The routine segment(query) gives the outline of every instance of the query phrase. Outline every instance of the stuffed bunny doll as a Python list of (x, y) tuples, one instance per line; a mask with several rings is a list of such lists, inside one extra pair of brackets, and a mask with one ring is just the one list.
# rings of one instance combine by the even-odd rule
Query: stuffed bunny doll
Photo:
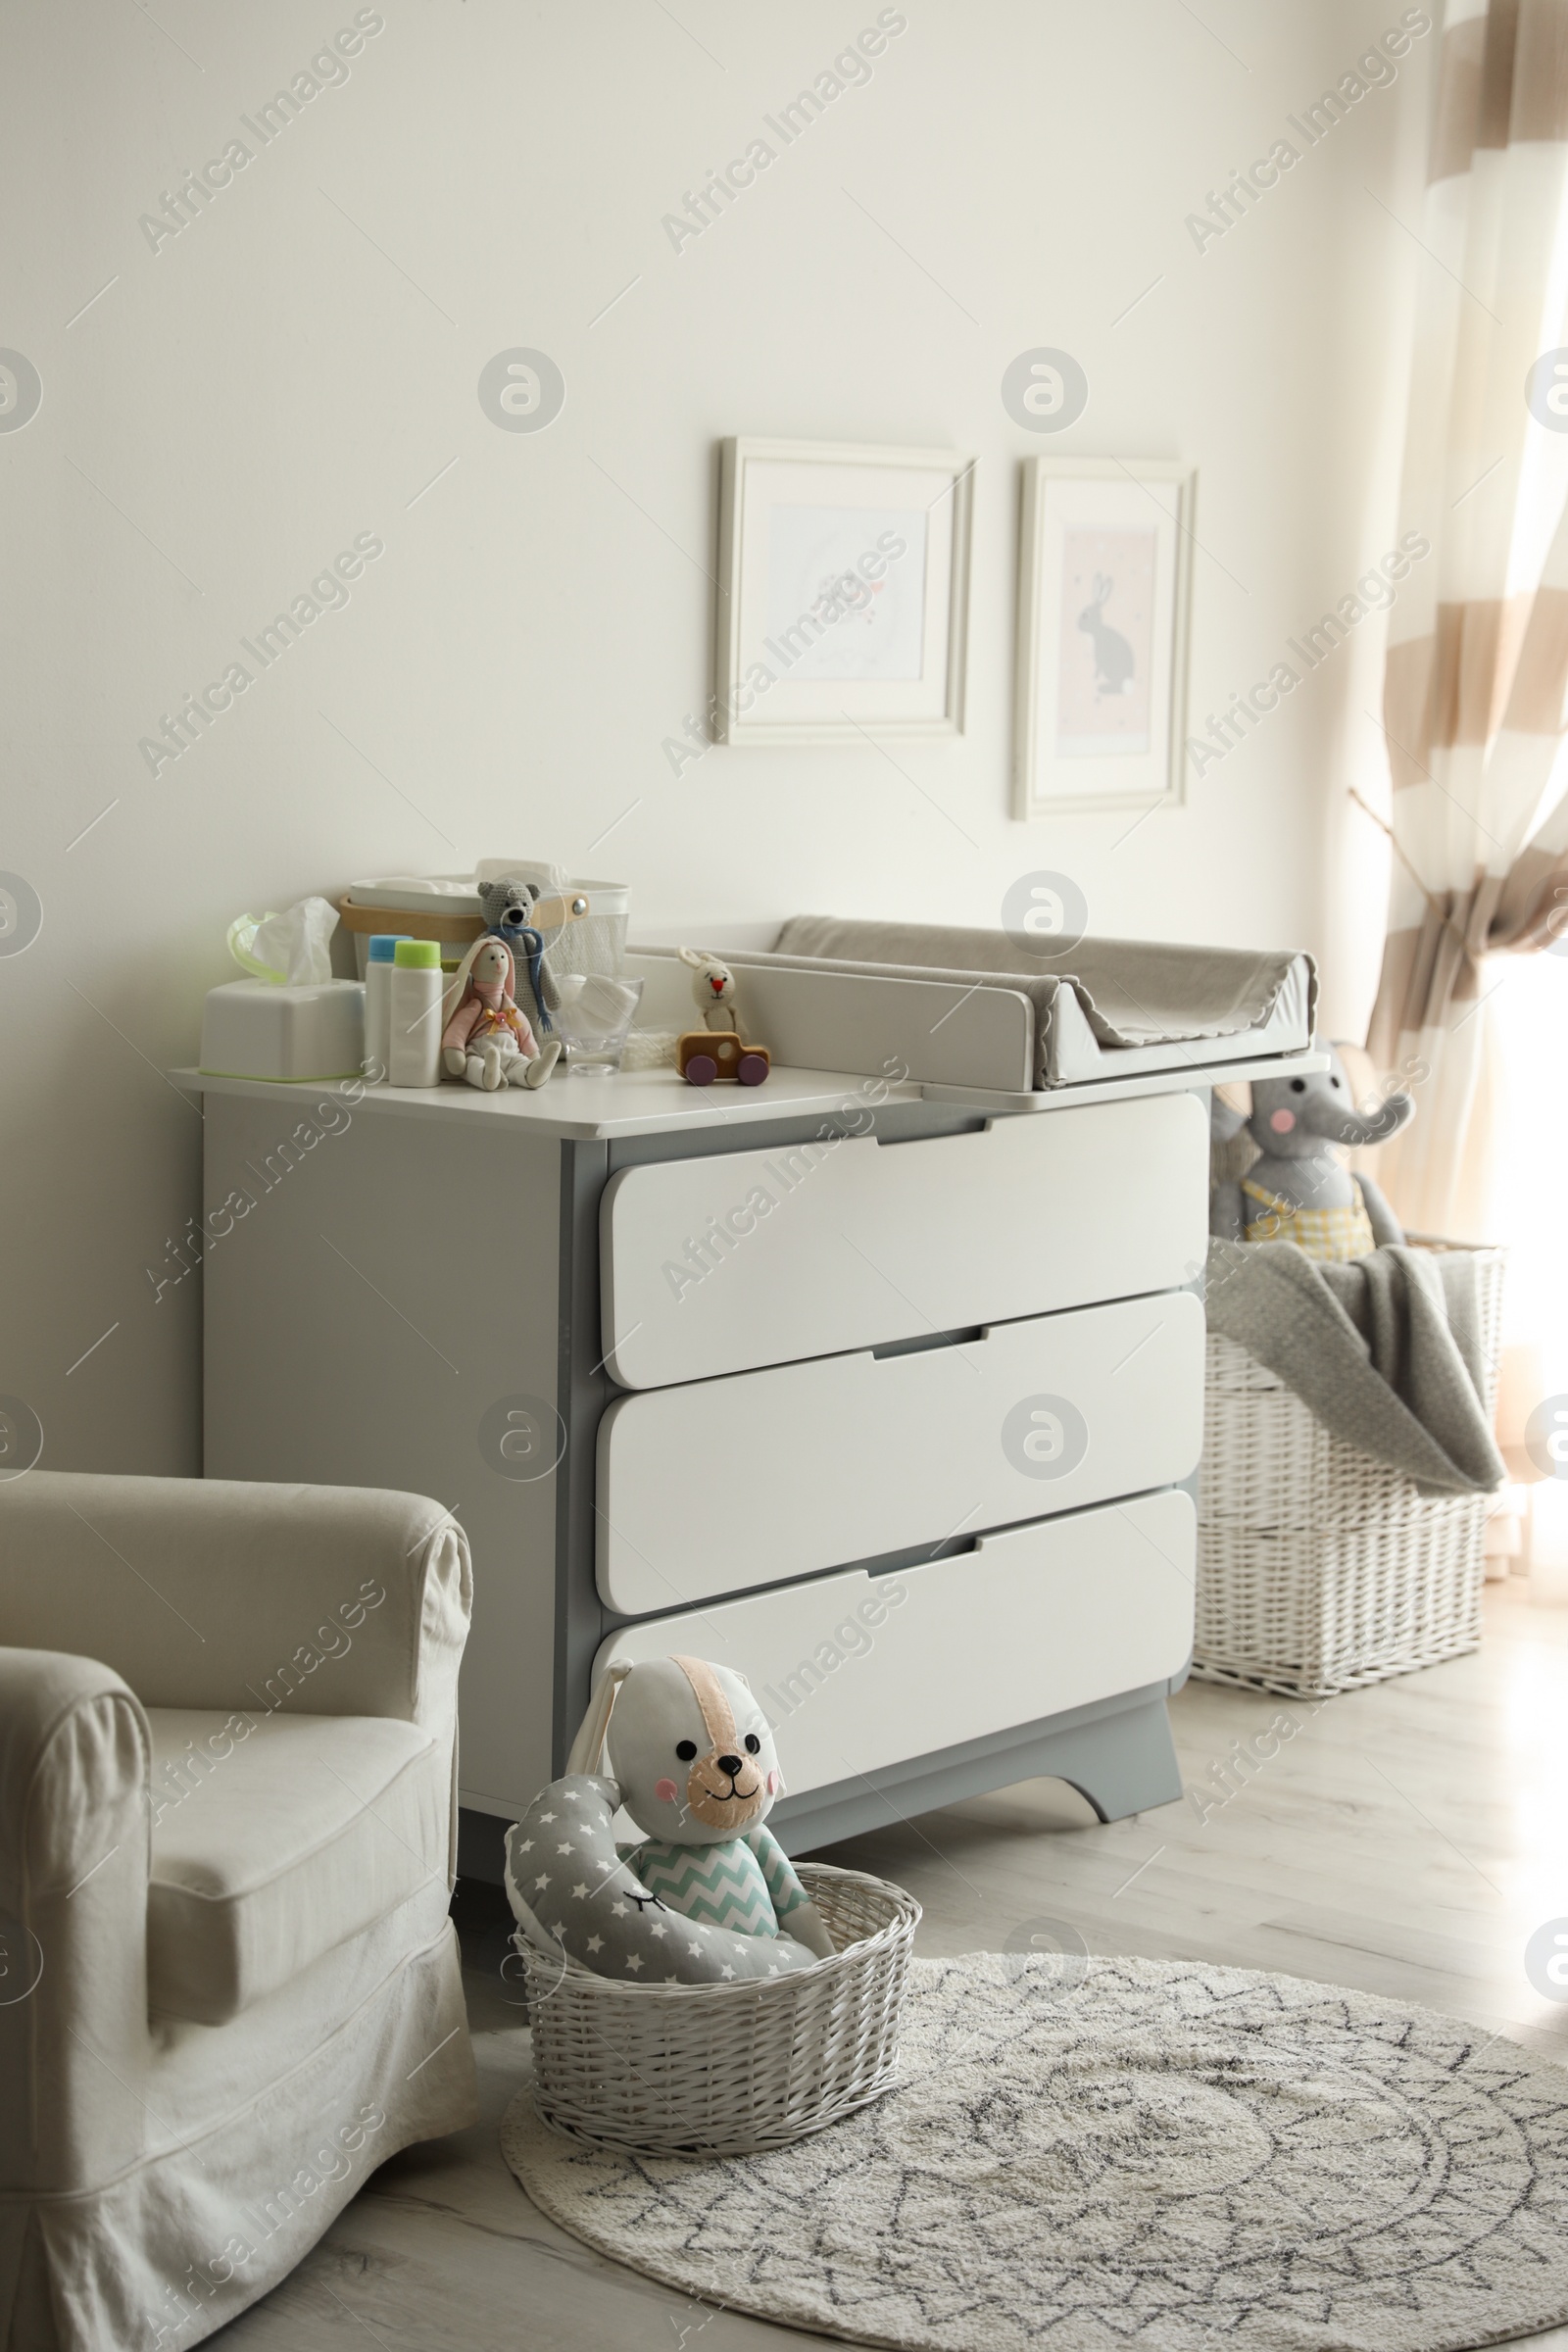
[(693, 992), (704, 1026), (711, 1031), (740, 1033), (737, 1001), (737, 985), (731, 968), (709, 952), (682, 947), (678, 951), (679, 958), (694, 970)]
[(782, 1785), (771, 1732), (744, 1678), (724, 1668), (681, 1655), (611, 1667), (567, 1763), (567, 1772), (595, 1772), (608, 1735), (612, 1773), (645, 1839), (625, 1860), (648, 1893), (684, 1919), (755, 1936), (788, 1936), (822, 1958), (835, 1949), (825, 1924), (764, 1821)]
[(1359, 1113), (1353, 1107), (1348, 1077), (1338, 1051), (1331, 1047), (1328, 1071), (1253, 1082), (1251, 1114), (1244, 1116), (1216, 1102), (1213, 1133), (1218, 1144), (1227, 1146), (1245, 1127), (1256, 1153), (1245, 1174), (1221, 1173), (1211, 1195), (1210, 1233), (1220, 1238), (1250, 1243), (1289, 1241), (1316, 1259), (1348, 1261), (1405, 1239), (1401, 1226), (1376, 1184), (1367, 1176), (1349, 1174), (1335, 1151), (1336, 1144), (1357, 1149), (1387, 1141), (1414, 1116), (1413, 1099), (1401, 1092), (1391, 1093), (1372, 1114)]
[(694, 1085), (706, 1086), (720, 1078), (750, 1087), (765, 1082), (772, 1060), (768, 1049), (742, 1035), (735, 977), (730, 967), (710, 952), (679, 948), (679, 958), (694, 970), (693, 992), (704, 1023), (703, 1029), (685, 1032), (676, 1039), (675, 1062), (678, 1073)]
[(443, 999), (442, 1050), (447, 1072), (486, 1092), (508, 1085), (536, 1088), (547, 1081), (562, 1052), (561, 1040), (552, 1037), (541, 1044), (514, 999), (515, 969), (510, 945), (488, 932), (469, 948)]

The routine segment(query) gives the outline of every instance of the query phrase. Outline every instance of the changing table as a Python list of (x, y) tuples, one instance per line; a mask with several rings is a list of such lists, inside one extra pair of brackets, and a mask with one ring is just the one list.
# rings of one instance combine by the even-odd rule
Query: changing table
[(231, 1230), (208, 1245), (205, 1266), (205, 1472), (211, 1477), (392, 1486), (434, 1495), (462, 1519), (473, 1550), (476, 1603), (461, 1696), (464, 1869), (499, 1878), (502, 1831), (563, 1761), (598, 1666), (678, 1650), (744, 1671), (777, 1730), (788, 1787), (771, 1823), (795, 1852), (1027, 1776), (1064, 1777), (1109, 1819), (1181, 1793), (1164, 1702), (1187, 1674), (1194, 1623), (1195, 1477), (1201, 1448), (1209, 1086), (1320, 1058), (1236, 1057), (1234, 1039), (1171, 1068), (1043, 1092), (967, 1089), (876, 1071), (777, 1067), (763, 1088), (694, 1090), (669, 1071), (561, 1074), (538, 1093), (307, 1087), (177, 1073), (205, 1097), (207, 1208), (228, 1202)]

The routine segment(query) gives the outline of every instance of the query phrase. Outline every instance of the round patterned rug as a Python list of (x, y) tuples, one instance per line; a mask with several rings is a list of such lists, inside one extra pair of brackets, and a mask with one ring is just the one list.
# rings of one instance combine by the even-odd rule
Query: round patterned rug
[(1354, 1992), (1271, 1975), (1143, 1959), (1098, 1959), (1069, 1986), (1052, 1961), (984, 1954), (913, 1963), (899, 2087), (870, 2108), (789, 2149), (751, 2158), (650, 2159), (589, 2149), (550, 2132), (522, 2092), (502, 2124), (506, 2159), (537, 2205), (576, 2236), (640, 2273), (705, 2301), (863, 2343), (956, 2352), (1457, 2352), (1568, 2319), (1568, 2072), (1478, 2028)]

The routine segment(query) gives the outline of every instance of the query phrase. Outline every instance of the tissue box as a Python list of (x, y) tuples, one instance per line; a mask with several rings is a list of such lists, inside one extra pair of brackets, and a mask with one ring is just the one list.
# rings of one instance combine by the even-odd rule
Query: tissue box
[(339, 1079), (360, 1074), (364, 1055), (364, 983), (337, 979), (316, 984), (280, 985), (248, 978), (212, 988), (205, 999), (200, 1067), (204, 1073), (278, 1081)]

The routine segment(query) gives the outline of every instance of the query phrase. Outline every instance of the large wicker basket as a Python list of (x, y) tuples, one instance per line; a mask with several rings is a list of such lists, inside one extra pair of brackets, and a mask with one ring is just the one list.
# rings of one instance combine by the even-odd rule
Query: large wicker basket
[[(1298, 1697), (1318, 1697), (1373, 1683), (1475, 1649), (1480, 1642), (1487, 1496), (1424, 1498), (1407, 1478), (1328, 1432), (1299, 1397), (1238, 1344), (1211, 1332), (1207, 1341), (1204, 1448), (1200, 1489), (1194, 1677)], [(1488, 1404), (1494, 1402), (1504, 1259), (1500, 1250), (1475, 1251), (1484, 1358), (1490, 1369)], [(1421, 1246), (1445, 1250), (1465, 1245), (1423, 1241)]]
[(788, 2145), (878, 2097), (895, 2079), (900, 2016), (918, 1904), (896, 1886), (857, 1872), (803, 1862), (798, 1873), (839, 1948), (833, 1957), (762, 1984), (660, 1986), (619, 1984), (529, 1947), (523, 1952), (538, 2112), (555, 2131), (590, 2143), (662, 2154), (741, 2153)]

